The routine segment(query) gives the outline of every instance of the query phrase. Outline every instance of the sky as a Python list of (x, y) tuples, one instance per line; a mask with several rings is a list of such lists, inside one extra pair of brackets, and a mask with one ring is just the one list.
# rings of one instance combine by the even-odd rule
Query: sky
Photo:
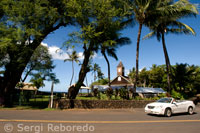
[[(185, 18), (180, 21), (183, 22), (192, 27), (196, 32), (196, 36), (190, 35), (183, 35), (185, 34), (177, 35), (169, 34), (165, 36), (165, 39), (169, 57), (171, 62), (171, 65), (175, 65), (177, 63), (186, 63), (190, 65), (200, 65), (200, 17), (199, 15), (195, 18)], [(54, 85), (54, 91), (61, 92), (66, 92), (69, 86), (72, 74), (72, 69), (71, 62), (64, 62), (64, 59), (68, 59), (68, 56), (65, 49), (60, 49), (63, 45), (63, 43), (69, 39), (68, 34), (74, 31), (80, 30), (76, 27), (70, 26), (68, 27), (63, 27), (55, 31), (47, 36), (45, 40), (43, 40), (43, 45), (48, 46), (49, 52), (53, 58), (54, 65), (57, 65), (53, 71), (56, 75), (60, 82), (59, 84)], [(121, 32), (123, 37), (129, 37), (131, 40), (131, 44), (124, 46), (120, 47), (117, 51), (117, 55), (119, 60), (117, 61), (111, 57), (108, 57), (110, 62), (111, 68), (111, 80), (117, 76), (117, 72), (116, 68), (121, 60), (125, 68), (126, 75), (135, 66), (136, 58), (136, 49), (137, 33), (139, 27), (137, 23), (135, 26), (126, 28)], [(163, 51), (162, 46), (162, 42), (158, 42), (155, 37), (150, 39), (144, 40), (141, 39), (140, 45), (139, 62), (139, 68), (140, 70), (145, 67), (148, 69), (154, 64), (160, 65), (165, 64), (165, 60)], [(102, 73), (103, 71), (105, 77), (107, 77), (107, 65), (105, 60), (102, 55), (99, 53), (94, 56), (93, 63), (97, 63), (101, 67)], [(78, 79), (78, 74), (80, 70), (80, 66), (75, 63), (75, 73), (73, 83), (75, 83)], [(51, 82), (45, 82), (45, 87), (38, 89), (41, 91), (51, 91)], [(93, 80), (93, 76), (90, 71), (87, 75), (88, 86)], [(144, 27), (142, 31), (141, 37), (143, 37), (150, 32), (148, 28)], [(81, 62), (83, 59), (83, 52), (80, 48), (77, 49)], [(193, 3), (199, 3), (200, 5), (200, 0), (189, 0)], [(86, 80), (84, 83), (87, 85)]]

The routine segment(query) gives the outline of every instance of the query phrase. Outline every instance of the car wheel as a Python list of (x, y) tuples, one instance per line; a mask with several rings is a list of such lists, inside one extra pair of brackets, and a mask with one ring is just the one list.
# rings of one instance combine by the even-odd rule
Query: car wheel
[(188, 109), (188, 114), (192, 115), (194, 112), (193, 107), (190, 106)]
[(165, 116), (167, 117), (171, 117), (172, 113), (171, 109), (169, 108), (168, 107), (165, 111)]

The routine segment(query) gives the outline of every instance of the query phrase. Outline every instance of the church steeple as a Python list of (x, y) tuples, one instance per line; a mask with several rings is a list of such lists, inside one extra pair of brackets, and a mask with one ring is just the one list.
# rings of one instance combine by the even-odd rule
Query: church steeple
[(124, 67), (121, 61), (120, 62), (117, 67), (117, 76), (122, 75), (120, 76), (124, 76)]

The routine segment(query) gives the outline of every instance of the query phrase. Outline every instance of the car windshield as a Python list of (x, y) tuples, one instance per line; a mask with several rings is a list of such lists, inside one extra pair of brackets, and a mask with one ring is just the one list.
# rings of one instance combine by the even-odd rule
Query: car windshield
[(165, 103), (170, 103), (172, 99), (173, 98), (162, 98), (160, 99), (156, 102)]

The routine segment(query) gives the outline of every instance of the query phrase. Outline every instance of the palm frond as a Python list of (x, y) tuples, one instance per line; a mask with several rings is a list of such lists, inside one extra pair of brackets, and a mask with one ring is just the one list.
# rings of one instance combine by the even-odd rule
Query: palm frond
[(110, 48), (106, 50), (108, 55), (111, 57), (112, 57), (117, 60), (118, 60), (118, 58), (116, 54), (116, 49), (112, 48)]
[(172, 28), (169, 27), (167, 31), (171, 32), (172, 33), (182, 34), (180, 33), (189, 34), (196, 35), (196, 33), (194, 29), (188, 25), (178, 21), (171, 21), (173, 22), (169, 22), (168, 25), (172, 27)]
[(149, 33), (142, 38), (144, 40), (151, 38), (157, 34), (155, 33), (157, 32), (153, 31)]
[(130, 38), (126, 37), (122, 37), (118, 39), (117, 38), (116, 43), (120, 46), (126, 45), (131, 43), (131, 42)]

